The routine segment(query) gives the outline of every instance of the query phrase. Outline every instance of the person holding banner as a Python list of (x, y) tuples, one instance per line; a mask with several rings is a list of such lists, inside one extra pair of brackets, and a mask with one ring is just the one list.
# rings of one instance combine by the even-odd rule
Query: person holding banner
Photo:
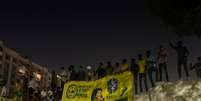
[(110, 61), (108, 61), (107, 64), (106, 68), (107, 72), (107, 75), (112, 75), (113, 73), (113, 67)]
[(104, 77), (105, 77), (106, 73), (106, 71), (103, 66), (103, 63), (100, 63), (98, 68), (96, 69), (96, 73), (98, 77), (98, 79), (100, 79)]
[(86, 79), (86, 73), (83, 66), (80, 66), (79, 69), (78, 73), (79, 75), (78, 74), (79, 81), (85, 81)]
[(124, 72), (129, 70), (129, 66), (127, 62), (127, 59), (123, 59), (122, 61), (121, 68), (121, 72)]
[(121, 70), (120, 65), (118, 62), (115, 64), (115, 67), (113, 73), (115, 74), (119, 74)]
[(138, 55), (138, 59), (139, 73), (139, 77), (140, 87), (140, 91), (143, 92), (142, 83), (142, 79), (144, 79), (145, 90), (148, 91), (147, 81), (146, 72), (146, 63), (145, 58), (144, 60), (142, 54), (140, 54)]

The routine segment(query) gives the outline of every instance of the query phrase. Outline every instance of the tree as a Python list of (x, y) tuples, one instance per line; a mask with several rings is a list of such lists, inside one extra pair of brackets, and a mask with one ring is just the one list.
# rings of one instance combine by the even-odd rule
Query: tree
[(157, 17), (162, 20), (164, 24), (174, 29), (178, 35), (184, 36), (191, 35), (201, 36), (201, 0), (145, 0), (146, 2), (146, 6), (151, 14), (156, 17)]

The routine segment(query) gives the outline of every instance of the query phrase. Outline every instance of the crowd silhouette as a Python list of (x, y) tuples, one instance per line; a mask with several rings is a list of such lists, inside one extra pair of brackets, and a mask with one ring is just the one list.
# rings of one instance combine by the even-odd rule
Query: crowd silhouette
[[(139, 93), (138, 90), (141, 92), (146, 91), (149, 89), (148, 84), (150, 84), (152, 88), (153, 87), (154, 87), (156, 82), (161, 81), (169, 81), (168, 68), (168, 51), (165, 46), (160, 45), (157, 54), (157, 56), (154, 56), (152, 52), (148, 50), (143, 53), (138, 54), (138, 56), (139, 57), (130, 59), (130, 60), (124, 59), (120, 62), (121, 63), (117, 62), (113, 64), (109, 61), (105, 63), (101, 62), (97, 68), (95, 70), (91, 68), (89, 69), (81, 66), (77, 72), (76, 73), (75, 68), (72, 64), (69, 68), (69, 70), (67, 74), (70, 74), (69, 79), (65, 82), (72, 81), (88, 81), (100, 79), (108, 75), (117, 74), (127, 71), (131, 71), (133, 74), (135, 89), (135, 94)], [(177, 69), (179, 80), (183, 80), (182, 72), (182, 69), (184, 69), (186, 74), (187, 80), (189, 79), (188, 62), (189, 51), (188, 51), (187, 47), (184, 46), (182, 41), (178, 41), (176, 46), (171, 43), (169, 43), (169, 47), (170, 47), (176, 51), (177, 55)], [(199, 57), (197, 63), (193, 65), (194, 64), (190, 64), (190, 68), (191, 70), (196, 69), (198, 77), (201, 77), (201, 68), (200, 70), (201, 64), (201, 57)]]
[[(87, 66), (86, 68), (83, 66), (78, 66), (70, 65), (67, 69), (63, 67), (61, 67), (59, 71), (52, 71), (52, 78), (51, 87), (46, 88), (39, 90), (38, 91), (37, 85), (34, 84), (34, 81), (30, 81), (28, 86), (29, 90), (29, 94), (31, 94), (32, 95), (28, 97), (35, 99), (35, 98), (39, 98), (43, 101), (58, 101), (62, 98), (62, 94), (64, 86), (64, 84), (69, 82), (72, 81), (92, 81), (103, 78), (104, 77), (109, 75), (120, 74), (123, 72), (129, 71), (133, 73), (133, 78), (135, 90), (135, 94), (138, 94), (139, 92), (148, 91), (148, 89), (155, 86), (156, 82), (163, 81), (169, 81), (168, 64), (168, 55), (169, 57), (168, 51), (165, 46), (160, 45), (158, 49), (157, 54), (158, 55), (154, 56), (152, 51), (148, 50), (143, 53), (138, 54), (136, 58), (126, 59), (122, 59), (122, 61), (120, 62), (113, 63), (110, 61), (105, 62), (107, 63), (100, 62), (97, 68), (92, 68), (91, 66)], [(184, 46), (182, 41), (178, 41), (176, 46), (171, 43), (169, 43), (169, 47), (176, 51), (177, 55), (177, 68), (175, 71), (177, 70), (179, 80), (183, 80), (184, 79), (181, 71), (184, 69), (186, 76), (186, 80), (189, 80), (189, 69), (192, 70), (196, 70), (196, 73), (197, 77), (201, 78), (201, 57), (198, 57), (196, 63), (192, 64), (191, 62), (189, 66), (188, 65), (188, 57), (190, 54), (189, 50)], [(5, 90), (2, 90), (1, 95), (2, 96), (6, 95), (5, 94)], [(17, 94), (19, 95), (20, 90)], [(41, 96), (39, 97), (34, 97), (36, 96)]]

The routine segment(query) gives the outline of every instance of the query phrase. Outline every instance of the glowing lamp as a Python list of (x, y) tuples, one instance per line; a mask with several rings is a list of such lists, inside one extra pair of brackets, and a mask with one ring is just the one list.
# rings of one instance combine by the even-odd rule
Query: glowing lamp
[(87, 70), (91, 70), (93, 68), (91, 66), (87, 66), (86, 68)]

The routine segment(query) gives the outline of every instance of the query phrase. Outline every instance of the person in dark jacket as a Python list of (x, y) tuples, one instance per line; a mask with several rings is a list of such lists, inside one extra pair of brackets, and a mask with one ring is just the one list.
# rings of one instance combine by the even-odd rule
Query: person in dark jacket
[(98, 79), (103, 78), (105, 75), (106, 77), (106, 71), (103, 66), (103, 63), (100, 63), (98, 68), (96, 69), (96, 73), (98, 77)]
[[(155, 58), (152, 56), (151, 51), (146, 51), (146, 57), (145, 55), (147, 69), (148, 71), (148, 76), (152, 86), (153, 88), (155, 85), (154, 78), (155, 80), (156, 82), (158, 79), (158, 71)], [(155, 76), (156, 77), (153, 77), (153, 72)]]
[(135, 88), (135, 92), (137, 95), (138, 91), (138, 78), (139, 68), (137, 62), (136, 64), (136, 59), (132, 58), (131, 61), (130, 70), (133, 74), (134, 82)]
[(113, 67), (110, 61), (108, 61), (107, 64), (106, 69), (107, 75), (112, 75), (113, 73)]
[(79, 81), (85, 81), (86, 79), (86, 73), (83, 66), (80, 66), (78, 74), (79, 74), (78, 77), (79, 77)]
[(77, 74), (75, 70), (74, 65), (72, 65), (70, 66), (71, 70), (70, 81), (76, 81), (78, 77), (77, 78)]
[(184, 46), (183, 47), (183, 42), (182, 41), (178, 41), (177, 44), (177, 46), (174, 46), (171, 42), (170, 45), (177, 53), (177, 58), (178, 60), (177, 65), (177, 69), (179, 77), (180, 80), (182, 77), (182, 69), (181, 69), (183, 65), (187, 78), (189, 78), (189, 74), (187, 66), (187, 59), (189, 55), (189, 53), (188, 49)]

